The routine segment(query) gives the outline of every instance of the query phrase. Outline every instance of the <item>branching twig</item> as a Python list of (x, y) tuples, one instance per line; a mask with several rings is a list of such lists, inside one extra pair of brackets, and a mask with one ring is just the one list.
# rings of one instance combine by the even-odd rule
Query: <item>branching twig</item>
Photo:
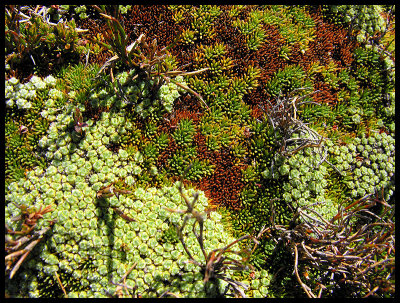
[[(42, 209), (42, 205), (38, 210), (35, 208), (28, 208), (24, 205), (17, 205), (17, 207), (21, 209), (21, 215), (12, 218), (13, 221), (21, 221), (22, 228), (18, 231), (12, 231), (6, 224), (6, 231), (9, 235), (6, 234), (5, 239), (5, 251), (9, 254), (5, 256), (6, 266), (6, 271), (11, 269), (9, 277), (11, 280), (34, 247), (40, 242), (43, 236), (51, 227), (56, 221), (50, 221), (50, 226), (42, 229), (40, 231), (32, 232), (37, 225), (37, 221), (43, 218), (43, 215), (53, 210), (51, 204)], [(14, 266), (13, 263), (17, 257), (20, 257)], [(15, 240), (9, 234), (17, 237)], [(27, 244), (24, 248), (20, 248), (26, 244)]]
[[(328, 283), (335, 283), (335, 278), (342, 279), (368, 294), (377, 293), (379, 289), (387, 289), (394, 292), (394, 286), (392, 282), (382, 277), (377, 279), (375, 275), (382, 276), (376, 270), (377, 266), (389, 278), (394, 270), (394, 236), (395, 224), (391, 221), (392, 207), (381, 201), (377, 194), (374, 196), (370, 194), (363, 197), (344, 207), (339, 208), (338, 214), (329, 221), (325, 219), (314, 209), (310, 206), (304, 206), (299, 208), (296, 213), (300, 215), (302, 221), (292, 228), (281, 225), (273, 225), (269, 230), (277, 232), (279, 241), (289, 242), (293, 250), (295, 267), (294, 272), (296, 278), (308, 297), (316, 297), (309, 287), (301, 280), (298, 267), (299, 260), (306, 261), (313, 267), (331, 277)], [(370, 209), (379, 202), (384, 208), (380, 215), (373, 213)], [(354, 230), (354, 219), (366, 217), (368, 222), (360, 225)], [(318, 297), (320, 297), (323, 289), (331, 289), (324, 284), (317, 282), (319, 288)], [(307, 214), (307, 212), (313, 212), (316, 216)], [(314, 235), (318, 236), (317, 240)]]
[(294, 265), (294, 271), (297, 279), (299, 283), (309, 298), (314, 298), (316, 297), (312, 292), (310, 288), (305, 284), (302, 281), (298, 273), (298, 254), (297, 245), (294, 245), (295, 258)]
[[(246, 270), (248, 267), (247, 263), (249, 257), (238, 260), (228, 255), (237, 255), (241, 256), (244, 252), (234, 251), (230, 249), (236, 244), (250, 238), (258, 245), (258, 240), (265, 231), (264, 227), (255, 238), (249, 235), (242, 236), (242, 237), (233, 241), (224, 247), (215, 249), (211, 251), (207, 254), (204, 247), (203, 233), (205, 213), (201, 213), (194, 209), (194, 205), (198, 198), (198, 193), (194, 194), (192, 201), (183, 193), (183, 178), (188, 172), (191, 167), (191, 164), (185, 171), (179, 183), (179, 192), (186, 206), (186, 210), (164, 208), (169, 211), (182, 214), (184, 215), (182, 226), (176, 226), (179, 239), (182, 244), (184, 249), (190, 260), (190, 262), (200, 267), (204, 273), (204, 277), (203, 281), (206, 283), (211, 280), (216, 279), (221, 279), (227, 282), (233, 289), (235, 294), (245, 298), (245, 293), (241, 288), (247, 289), (246, 285), (237, 281), (235, 281), (227, 277), (223, 273), (227, 270)], [(204, 263), (200, 263), (196, 261), (186, 245), (183, 234), (183, 230), (189, 219), (195, 219), (192, 227), (192, 231), (196, 238), (204, 257)], [(199, 226), (200, 233), (198, 234), (196, 230), (196, 224), (200, 225)], [(255, 248), (246, 252), (249, 256)]]
[(124, 297), (125, 293), (124, 295), (123, 289), (124, 290), (126, 291), (126, 295), (129, 295), (129, 293), (128, 289), (133, 290), (134, 290), (138, 287), (131, 287), (127, 285), (126, 284), (126, 279), (127, 277), (134, 268), (136, 267), (137, 263), (136, 261), (131, 267), (124, 275), (120, 280), (118, 283), (116, 283), (111, 280), (110, 283), (117, 286), (115, 291), (114, 295), (117, 295), (119, 298)]
[(55, 275), (57, 280), (64, 294), (65, 298), (68, 298), (68, 296), (64, 287), (57, 273), (57, 272), (56, 270)]
[[(97, 74), (95, 79), (99, 77), (100, 73), (117, 60), (121, 60), (130, 68), (134, 69), (136, 73), (130, 81), (138, 78), (142, 81), (154, 80), (154, 87), (159, 87), (165, 82), (172, 82), (183, 89), (197, 97), (205, 106), (209, 110), (208, 106), (199, 94), (187, 86), (170, 77), (191, 75), (198, 74), (209, 69), (208, 67), (200, 70), (188, 72), (179, 70), (168, 70), (168, 67), (163, 63), (167, 55), (167, 51), (175, 45), (181, 39), (179, 34), (173, 43), (161, 49), (158, 48), (156, 39), (150, 42), (143, 32), (132, 44), (128, 45), (129, 35), (125, 31), (118, 19), (118, 5), (115, 8), (116, 13), (114, 17), (107, 13), (105, 6), (92, 5), (106, 21), (108, 27), (103, 31), (103, 35), (107, 43), (95, 39), (94, 42), (99, 44), (108, 49), (114, 51), (115, 55), (106, 61)], [(116, 89), (114, 84), (114, 91)]]

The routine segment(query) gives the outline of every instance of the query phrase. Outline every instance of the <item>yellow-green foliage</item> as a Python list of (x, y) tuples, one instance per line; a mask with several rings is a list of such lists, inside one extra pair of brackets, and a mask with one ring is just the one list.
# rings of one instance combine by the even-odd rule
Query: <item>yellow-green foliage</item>
[[(46, 151), (46, 156), (51, 164), (44, 169), (38, 168), (28, 173), (27, 177), (8, 185), (9, 192), (6, 196), (6, 224), (12, 229), (17, 229), (19, 222), (11, 219), (21, 214), (17, 204), (36, 208), (54, 205), (54, 211), (46, 214), (38, 221), (35, 231), (49, 226), (51, 219), (56, 221), (51, 232), (40, 245), (41, 248), (32, 252), (32, 259), (24, 264), (24, 274), (18, 277), (22, 293), (33, 297), (44, 296), (58, 296), (58, 291), (53, 288), (46, 286), (46, 282), (55, 284), (53, 277), (56, 271), (65, 279), (69, 297), (104, 297), (109, 293), (114, 293), (116, 286), (109, 283), (111, 281), (117, 282), (135, 262), (137, 267), (128, 275), (127, 286), (138, 286), (137, 291), (145, 296), (159, 296), (167, 290), (184, 297), (216, 296), (224, 291), (226, 283), (218, 282), (216, 287), (206, 288), (200, 268), (190, 263), (181, 243), (164, 243), (162, 234), (173, 226), (182, 224), (182, 215), (168, 212), (164, 207), (171, 209), (181, 209), (184, 205), (176, 185), (169, 187), (144, 189), (139, 187), (127, 196), (121, 194), (105, 198), (98, 192), (121, 179), (132, 184), (141, 172), (139, 156), (135, 161), (128, 161), (128, 152), (121, 148), (116, 152), (112, 152), (106, 148), (108, 142), (118, 142), (120, 135), (130, 127), (123, 114), (124, 110), (118, 113), (103, 113), (100, 120), (95, 123), (89, 120), (84, 130), (84, 138), (77, 139), (66, 126), (67, 122), (72, 120), (72, 106), (67, 106), (64, 112), (59, 114), (49, 129), (48, 134), (40, 140), (40, 144)], [(204, 244), (206, 251), (225, 246), (234, 240), (219, 222), (222, 217), (214, 211), (205, 223)], [(204, 264), (205, 260), (191, 227), (187, 226), (184, 231), (187, 245), (196, 261)], [(196, 207), (201, 212), (207, 208), (207, 198), (201, 193)], [(250, 286), (248, 295), (265, 296), (266, 292)], [(193, 194), (195, 190), (187, 190), (186, 195)], [(232, 273), (226, 272), (228, 278)]]
[[(234, 287), (225, 281), (232, 279), (238, 282), (236, 296), (263, 297), (304, 294), (293, 271), (294, 248), (299, 250), (298, 271), (303, 282), (313, 287), (320, 284), (322, 295), (337, 296), (343, 290), (342, 279), (355, 281), (353, 272), (342, 275), (341, 261), (318, 268), (318, 258), (307, 259), (303, 245), (333, 252), (321, 239), (325, 237), (304, 229), (306, 215), (329, 222), (339, 211), (363, 197), (383, 193), (384, 202), (367, 210), (375, 214), (375, 208), (395, 205), (395, 121), (394, 6), (289, 6), (267, 5), (253, 6), (181, 5), (152, 7), (104, 6), (100, 11), (111, 15), (116, 8), (125, 16), (106, 17), (109, 27), (98, 30), (98, 12), (93, 6), (53, 6), (42, 11), (53, 22), (79, 16), (77, 23), (87, 26), (90, 34), (80, 41), (72, 21), (54, 26), (37, 16), (23, 22), (12, 6), (6, 6), (5, 157), (5, 186), (6, 254), (14, 253), (20, 237), (12, 232), (25, 228), (23, 210), (37, 211), (51, 205), (53, 210), (43, 215), (25, 239), (32, 240), (38, 232), (49, 229), (30, 253), (13, 278), (6, 281), (7, 293), (14, 296), (63, 297), (62, 283), (68, 297), (103, 297), (121, 294), (115, 283), (125, 283), (132, 296), (232, 297)], [(205, 253), (225, 246), (245, 234), (256, 235), (266, 227), (243, 271), (213, 269), (221, 275), (204, 282), (206, 261), (198, 240), (199, 226), (190, 218), (182, 232), (188, 251), (183, 248), (176, 227), (184, 223), (183, 211), (187, 209), (176, 181), (180, 176), (188, 189), (183, 191), (191, 200), (197, 191), (199, 196), (195, 209), (203, 213)], [(352, 295), (382, 295), (384, 282), (390, 284), (394, 277), (386, 276), (392, 269), (390, 260), (386, 263), (370, 263), (375, 282), (383, 280), (379, 289), (351, 283)], [(233, 246), (224, 253), (225, 261), (239, 261), (254, 244), (249, 239)], [(26, 76), (35, 59), (37, 72), (52, 66), (46, 77)], [(330, 31), (346, 36), (342, 51)], [(393, 254), (381, 247), (375, 262)], [(6, 265), (7, 272), (20, 260), (9, 256)], [(105, 47), (121, 58), (101, 66), (111, 55)], [(181, 38), (169, 46), (164, 44), (177, 38), (167, 36), (174, 32)], [(331, 49), (323, 58), (314, 55), (322, 49)], [(80, 64), (63, 65), (80, 55)], [(365, 222), (354, 215), (347, 224)], [(131, 53), (125, 48), (140, 36)], [(392, 220), (390, 211), (382, 215), (382, 222), (388, 218)], [(148, 17), (152, 8), (163, 13)], [(390, 285), (385, 289), (390, 296), (394, 290)], [(120, 280), (133, 267), (124, 282)], [(132, 22), (138, 15), (147, 17)], [(268, 45), (272, 33), (275, 42)], [(17, 6), (26, 14), (28, 8)]]

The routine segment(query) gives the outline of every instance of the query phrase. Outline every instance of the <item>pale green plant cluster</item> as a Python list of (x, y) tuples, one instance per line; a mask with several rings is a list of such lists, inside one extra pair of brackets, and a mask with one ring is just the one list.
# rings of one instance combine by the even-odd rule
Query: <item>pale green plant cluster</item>
[[(80, 19), (84, 19), (88, 18), (88, 13), (87, 15), (88, 9), (89, 8), (85, 5), (60, 5), (60, 7), (63, 11), (67, 11), (71, 9), (72, 7), (77, 16), (78, 15)], [(131, 5), (119, 5), (119, 9), (121, 13), (122, 14), (126, 14), (127, 12), (131, 7)], [(60, 13), (60, 12), (61, 11), (57, 12)]]
[[(108, 90), (103, 88), (91, 94), (90, 97), (91, 105), (96, 108), (100, 106), (103, 107), (109, 107), (115, 104), (121, 105), (119, 106), (124, 108), (128, 104), (133, 104), (135, 107), (135, 112), (139, 114), (141, 117), (145, 118), (158, 110), (171, 112), (174, 102), (184, 90), (172, 82), (165, 83), (158, 87), (158, 86), (153, 79), (148, 81), (139, 81), (138, 79), (132, 80), (134, 73), (134, 69), (129, 72), (123, 72), (116, 76), (116, 86), (119, 96), (112, 91), (110, 94), (111, 86)], [(181, 84), (186, 85), (182, 76), (178, 76), (174, 79)]]
[[(178, 93), (183, 93), (185, 90), (178, 86), (174, 83), (170, 82), (170, 83), (162, 85), (159, 91), (158, 92), (158, 96), (160, 99), (161, 103), (168, 112), (171, 112), (174, 100), (178, 98), (181, 95)], [(182, 76), (177, 76), (175, 80), (180, 83), (184, 85), (187, 85)]]
[[(105, 147), (112, 143), (117, 143), (133, 125), (125, 117), (123, 108), (120, 112), (103, 112), (99, 121), (87, 120), (80, 135), (73, 128), (73, 115), (75, 108), (71, 102), (54, 113), (54, 119), (46, 135), (38, 142), (50, 163), (46, 170), (38, 167), (27, 173), (26, 177), (9, 185), (5, 210), (6, 224), (13, 230), (18, 230), (19, 220), (12, 220), (21, 214), (21, 206), (38, 208), (52, 205), (53, 211), (44, 214), (34, 229), (39, 230), (52, 226), (41, 242), (31, 253), (16, 276), (17, 282), (9, 283), (10, 290), (33, 297), (54, 296), (48, 285), (56, 273), (62, 276), (69, 297), (104, 297), (115, 292), (117, 286), (109, 282), (118, 282), (132, 266), (136, 265), (126, 278), (126, 285), (144, 296), (156, 297), (168, 291), (178, 296), (189, 297), (219, 296), (229, 289), (228, 283), (221, 280), (204, 283), (200, 267), (190, 262), (181, 243), (164, 242), (163, 234), (172, 227), (183, 225), (183, 214), (169, 212), (165, 207), (171, 209), (184, 209), (185, 205), (176, 184), (170, 187), (144, 189), (139, 187), (134, 191), (105, 198), (97, 194), (100, 190), (121, 179), (129, 186), (135, 184), (135, 177), (141, 173), (140, 163), (143, 158), (138, 151), (128, 162), (128, 153), (123, 148), (114, 153)], [(206, 251), (224, 247), (236, 240), (220, 224), (221, 214), (212, 211), (204, 224), (204, 247)], [(242, 281), (247, 287), (246, 296), (266, 297), (270, 277), (264, 270)], [(193, 257), (200, 264), (204, 264), (204, 256), (189, 224), (183, 231), (185, 242)], [(197, 211), (204, 212), (208, 204), (207, 199), (201, 191), (196, 205)], [(43, 111), (54, 110), (54, 103), (48, 102)], [(233, 278), (233, 272), (227, 269), (226, 278)], [(187, 190), (185, 195), (192, 196), (195, 190)], [(232, 255), (234, 259), (240, 260), (239, 255)]]
[(366, 41), (377, 32), (384, 32), (386, 25), (386, 21), (382, 15), (383, 10), (382, 6), (378, 5), (330, 5), (332, 6), (327, 6), (332, 12), (341, 16), (342, 16), (344, 22), (351, 23), (359, 32), (356, 37), (358, 42), (364, 42)]
[[(327, 166), (320, 154), (317, 152), (317, 148), (312, 147), (308, 147), (292, 155), (284, 164), (280, 166), (274, 174), (275, 179), (279, 176), (288, 178), (288, 181), (283, 183), (282, 187), (283, 191), (282, 197), (286, 203), (291, 203), (296, 200), (299, 207), (307, 206), (316, 203), (312, 208), (315, 210), (327, 219), (329, 219), (337, 213), (337, 205), (332, 201), (326, 197), (327, 187), (327, 177), (328, 173)], [(272, 173), (268, 170), (263, 172), (264, 176)]]
[[(72, 183), (62, 181), (64, 174), (61, 174), (61, 181), (55, 182), (54, 167), (49, 167), (46, 172), (38, 170), (30, 174), (27, 180), (11, 184), (14, 193), (6, 198), (11, 202), (33, 206), (57, 204), (56, 210), (44, 216), (37, 228), (45, 227), (51, 219), (57, 219), (50, 236), (40, 251), (36, 251), (37, 256), (28, 261), (22, 277), (26, 279), (21, 286), (27, 288), (30, 296), (35, 297), (46, 295), (40, 292), (41, 281), (47, 276), (52, 276), (56, 272), (66, 272), (72, 279), (63, 283), (80, 283), (82, 290), (68, 293), (68, 297), (104, 297), (108, 293), (114, 293), (116, 285), (109, 284), (110, 276), (115, 282), (121, 279), (131, 266), (136, 263), (134, 270), (127, 276), (126, 285), (137, 288), (137, 292), (150, 296), (158, 296), (167, 291), (179, 296), (192, 297), (216, 296), (222, 293), (227, 284), (223, 281), (206, 289), (203, 281), (203, 275), (197, 266), (189, 262), (181, 243), (163, 243), (162, 234), (169, 229), (170, 224), (182, 224), (183, 218), (182, 214), (171, 213), (162, 207), (185, 209), (176, 185), (159, 190), (155, 188), (146, 189), (138, 188), (130, 198), (122, 196), (96, 200), (94, 192), (86, 182), (86, 187), (75, 184), (70, 195)], [(205, 222), (204, 245), (206, 250), (225, 246), (234, 240), (225, 230), (220, 221), (221, 215), (213, 211)], [(254, 278), (247, 282), (249, 289), (248, 294), (256, 296), (266, 296), (269, 277), (265, 271), (260, 271)], [(186, 244), (196, 261), (201, 263), (203, 258), (200, 248), (189, 226), (183, 230)], [(6, 223), (13, 228), (15, 224), (10, 218), (19, 214), (19, 210), (13, 203), (9, 203), (6, 209)], [(207, 200), (201, 191), (196, 208), (203, 212), (207, 206)], [(116, 215), (112, 207), (117, 207), (128, 216), (136, 220), (131, 223)], [(31, 179), (35, 188), (39, 188), (39, 193), (33, 200), (28, 192)], [(63, 197), (53, 197), (54, 187), (63, 193)], [(231, 277), (232, 273), (226, 272), (226, 277)], [(41, 191), (47, 189), (47, 195)], [(185, 192), (193, 194), (193, 190)], [(86, 268), (82, 269), (84, 263)]]
[(75, 13), (79, 15), (79, 18), (83, 19), (87, 18), (86, 7), (85, 5), (81, 5), (79, 6), (75, 6), (74, 9)]
[(137, 162), (128, 162), (128, 153), (123, 149), (119, 149), (118, 153), (114, 154), (106, 148), (106, 145), (118, 142), (123, 134), (132, 127), (132, 123), (126, 120), (122, 114), (117, 114), (111, 115), (107, 112), (103, 112), (100, 120), (95, 125), (92, 120), (86, 121), (88, 125), (86, 129), (85, 137), (78, 142), (77, 134), (68, 132), (66, 127), (72, 120), (71, 113), (68, 115), (60, 113), (57, 117), (58, 121), (67, 123), (60, 123), (51, 125), (48, 134), (39, 141), (39, 145), (43, 148), (47, 148), (46, 156), (49, 160), (53, 159), (52, 163), (52, 167), (56, 167), (58, 173), (65, 172), (72, 183), (78, 183), (84, 180), (88, 182), (96, 192), (99, 190), (103, 182), (107, 182), (111, 183), (116, 182), (119, 178), (123, 178), (128, 185), (132, 185), (135, 181), (134, 176), (140, 174), (141, 170), (139, 165), (141, 156), (139, 151), (134, 156)]
[[(334, 173), (343, 181), (334, 182), (334, 186), (342, 182), (344, 186), (341, 191), (348, 190), (352, 199), (357, 199), (369, 194), (379, 193), (384, 189), (384, 198), (387, 202), (392, 198), (395, 190), (394, 174), (395, 170), (395, 140), (392, 136), (385, 133), (372, 132), (369, 137), (356, 137), (352, 143), (340, 146), (329, 140), (326, 141), (326, 155), (324, 159), (314, 146), (303, 149), (291, 156), (280, 166), (276, 168), (267, 169), (261, 174), (266, 178), (288, 178), (282, 185), (283, 192), (282, 197), (288, 204), (295, 200), (300, 207), (313, 205), (312, 208), (328, 220), (337, 214), (339, 205), (336, 199), (328, 195), (332, 189), (328, 189), (328, 175)], [(325, 160), (330, 159), (329, 165)]]
[(19, 80), (13, 77), (5, 81), (5, 90), (6, 106), (9, 108), (15, 107), (15, 105), (20, 109), (28, 109), (32, 107), (32, 100), (37, 97), (37, 92), (45, 90), (46, 88), (51, 90), (55, 87), (56, 83), (56, 79), (51, 75), (42, 80), (42, 79), (34, 75), (30, 80), (30, 81), (24, 84), (20, 83)]
[(395, 168), (395, 139), (390, 135), (372, 132), (367, 139), (364, 134), (361, 138), (356, 137), (352, 143), (344, 146), (330, 146), (329, 151), (336, 159), (337, 165), (335, 166), (347, 176), (346, 185), (351, 191), (352, 198), (360, 198), (367, 194), (375, 193), (375, 190), (379, 192), (384, 188), (384, 197), (387, 201), (393, 196), (395, 188), (394, 176)]

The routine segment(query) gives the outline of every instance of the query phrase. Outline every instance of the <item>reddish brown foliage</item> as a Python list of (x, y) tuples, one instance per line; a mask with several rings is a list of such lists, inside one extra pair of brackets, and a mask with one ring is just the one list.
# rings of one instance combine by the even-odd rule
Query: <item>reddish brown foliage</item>
[(207, 158), (211, 160), (211, 163), (215, 165), (215, 169), (213, 175), (202, 179), (198, 185), (199, 189), (204, 191), (206, 195), (211, 201), (212, 204), (216, 206), (226, 206), (234, 209), (238, 209), (241, 207), (240, 194), (244, 186), (243, 182), (241, 180), (241, 167), (234, 164), (235, 157), (229, 153), (228, 149), (220, 149), (222, 150), (210, 153)]
[[(177, 43), (170, 51), (176, 58), (178, 62), (178, 70), (182, 65), (184, 70), (190, 71), (196, 68), (193, 64), (193, 58), (199, 44), (206, 45), (213, 45), (217, 43), (225, 43), (227, 50), (226, 57), (232, 59), (234, 66), (229, 72), (230, 77), (243, 75), (247, 67), (251, 65), (258, 67), (262, 71), (258, 80), (259, 86), (243, 97), (243, 101), (252, 106), (251, 116), (260, 120), (263, 114), (258, 105), (267, 106), (267, 100), (273, 101), (265, 89), (265, 85), (274, 75), (278, 71), (289, 65), (299, 64), (306, 72), (313, 62), (320, 62), (322, 66), (333, 60), (339, 68), (346, 67), (352, 63), (352, 51), (357, 45), (347, 37), (347, 31), (339, 26), (323, 22), (322, 15), (319, 9), (311, 8), (310, 13), (316, 24), (315, 39), (308, 44), (308, 49), (304, 54), (300, 52), (300, 47), (294, 44), (288, 61), (281, 57), (279, 53), (285, 42), (277, 27), (270, 25), (263, 25), (263, 29), (266, 34), (265, 43), (256, 51), (249, 50), (246, 43), (246, 38), (237, 27), (232, 26), (232, 19), (229, 15), (230, 6), (221, 6), (222, 13), (214, 21), (214, 29), (215, 35), (211, 38), (199, 39), (192, 44)], [(202, 180), (198, 185), (216, 205), (223, 205), (235, 208), (240, 208), (239, 194), (243, 187), (241, 176), (240, 166), (235, 165), (235, 159), (227, 149), (214, 152), (207, 150), (205, 137), (198, 130), (195, 136), (195, 144), (197, 148), (199, 159), (203, 160), (208, 159), (216, 167), (213, 175)], [(126, 32), (130, 35), (131, 43), (143, 32), (150, 40), (157, 39), (157, 44), (161, 47), (169, 45), (180, 32), (190, 28), (193, 17), (188, 15), (176, 24), (173, 18), (173, 12), (163, 5), (148, 6), (136, 5), (122, 18)], [(175, 101), (173, 112), (164, 115), (163, 120), (157, 130), (172, 134), (182, 118), (191, 119), (197, 125), (204, 110), (199, 101), (189, 94), (185, 94)], [(337, 103), (337, 91), (324, 82), (322, 75), (316, 74), (314, 81), (314, 90), (321, 90), (313, 96), (314, 101), (332, 105)], [(176, 144), (171, 137), (169, 146), (160, 153), (157, 163), (160, 167), (166, 165), (166, 161), (176, 150)], [(95, 33), (99, 32), (99, 24), (88, 20), (86, 28), (91, 28)], [(239, 18), (245, 20), (253, 7), (249, 6), (240, 12)]]
[[(320, 92), (315, 93), (313, 97), (314, 101), (318, 103), (332, 105), (336, 105), (338, 101), (337, 98), (337, 91), (334, 89), (328, 84), (321, 81), (316, 81), (314, 88), (316, 90), (320, 90)], [(317, 75), (316, 79), (317, 78), (322, 78), (322, 76)]]
[(167, 165), (167, 160), (176, 152), (177, 148), (177, 146), (174, 139), (171, 136), (170, 139), (168, 147), (161, 151), (158, 157), (157, 162), (157, 167), (161, 168)]
[(123, 22), (126, 32), (131, 34), (132, 43), (140, 34), (144, 33), (150, 40), (157, 39), (157, 43), (160, 47), (164, 47), (172, 43), (178, 32), (173, 20), (171, 11), (167, 9), (167, 7), (163, 5), (133, 5), (131, 10), (123, 18)]

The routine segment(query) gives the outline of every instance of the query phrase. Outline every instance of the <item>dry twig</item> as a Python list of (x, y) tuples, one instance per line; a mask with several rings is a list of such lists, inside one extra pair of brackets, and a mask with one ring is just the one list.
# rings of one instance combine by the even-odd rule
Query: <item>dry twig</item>
[[(392, 207), (376, 195), (367, 195), (345, 207), (340, 208), (337, 215), (328, 222), (314, 210), (309, 207), (302, 207), (297, 210), (302, 222), (290, 229), (286, 226), (278, 225), (271, 226), (271, 231), (275, 231), (281, 241), (288, 241), (291, 245), (294, 255), (294, 273), (296, 278), (308, 297), (316, 297), (309, 287), (300, 278), (298, 266), (299, 259), (322, 272), (326, 272), (325, 276), (331, 276), (330, 283), (334, 283), (334, 279), (340, 282), (342, 278), (348, 284), (354, 285), (355, 289), (359, 289), (368, 295), (376, 295), (380, 288), (394, 292), (394, 284), (388, 280), (394, 271), (394, 236), (395, 224), (390, 220), (393, 215)], [(379, 203), (384, 207), (383, 214), (375, 214), (369, 209)], [(317, 282), (319, 288), (318, 297), (330, 287)], [(353, 232), (353, 227), (358, 218), (364, 219), (364, 223)], [(306, 210), (314, 213), (317, 217), (306, 214)], [(388, 278), (381, 278), (383, 272)]]

